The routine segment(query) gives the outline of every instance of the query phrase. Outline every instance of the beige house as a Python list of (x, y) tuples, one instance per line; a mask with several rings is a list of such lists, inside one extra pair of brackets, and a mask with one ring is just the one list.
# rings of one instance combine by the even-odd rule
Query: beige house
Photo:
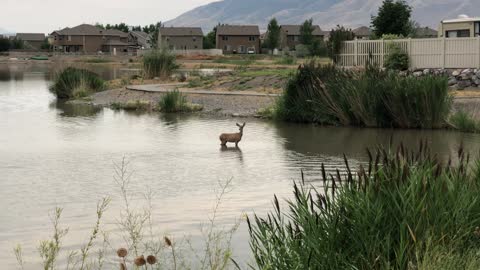
[(471, 37), (480, 37), (480, 17), (469, 17), (465, 15), (460, 15), (457, 19), (443, 20), (439, 26), (438, 37), (452, 38)]
[(128, 52), (130, 46), (128, 43), (128, 34), (118, 30), (109, 29), (102, 29), (93, 25), (84, 24), (71, 28), (66, 28), (61, 30), (55, 31), (51, 34), (52, 43), (54, 51), (68, 53), (110, 53), (112, 54), (117, 53), (119, 54)]
[(45, 42), (45, 38), (46, 38), (45, 34), (41, 33), (17, 33), (15, 37), (13, 37), (24, 42), (25, 49), (36, 50), (40, 50), (42, 46)]
[(160, 47), (165, 46), (173, 50), (198, 50), (203, 49), (203, 30), (199, 27), (161, 27), (159, 31), (159, 43)]
[(244, 25), (217, 25), (216, 40), (216, 49), (222, 49), (224, 54), (230, 54), (234, 53), (243, 54), (247, 54), (260, 53), (260, 31), (258, 26)]
[[(281, 49), (284, 50), (295, 49), (296, 46), (301, 44), (300, 39), (300, 33), (301, 25), (281, 25), (280, 28), (280, 34), (281, 32), (280, 39)], [(312, 34), (316, 39), (320, 40), (324, 40), (325, 34), (318, 25), (314, 25), (314, 30)]]

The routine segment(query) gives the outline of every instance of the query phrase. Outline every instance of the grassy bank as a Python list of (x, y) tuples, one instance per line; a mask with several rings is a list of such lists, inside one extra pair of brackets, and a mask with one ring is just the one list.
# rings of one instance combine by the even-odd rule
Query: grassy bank
[(49, 90), (56, 95), (60, 99), (82, 98), (87, 96), (93, 93), (105, 90), (106, 85), (104, 80), (100, 78), (97, 74), (87, 70), (69, 67), (65, 69), (54, 75), (53, 82)]
[(431, 154), (423, 143), (417, 151), (409, 151), (401, 147), (394, 151), (379, 149), (375, 155), (369, 152), (370, 162), (356, 172), (350, 170), (346, 159), (347, 174), (343, 176), (338, 172), (330, 175), (323, 169), (324, 191), (297, 185), (294, 190), (294, 199), (288, 202), (288, 207), (281, 209), (275, 196), (275, 209), (265, 218), (255, 216), (249, 223), (252, 249), (258, 269), (436, 269), (480, 269), (480, 201), (477, 196), (480, 191), (480, 158), (469, 164), (468, 157), (461, 148), (458, 152), (458, 164), (440, 162), (436, 155)]
[(449, 94), (446, 78), (429, 76), (420, 78), (403, 77), (396, 73), (380, 70), (374, 67), (368, 67), (363, 71), (348, 71), (329, 65), (321, 65), (312, 61), (298, 69), (288, 82), (283, 96), (279, 100), (275, 110), (275, 116), (283, 120), (299, 122), (310, 122), (319, 124), (374, 127), (419, 128), (440, 128), (446, 126), (446, 121), (451, 108), (452, 98)]

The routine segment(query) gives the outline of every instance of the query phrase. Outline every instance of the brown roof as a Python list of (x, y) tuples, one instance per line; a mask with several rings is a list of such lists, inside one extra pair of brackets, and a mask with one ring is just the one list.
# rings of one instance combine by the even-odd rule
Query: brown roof
[(372, 32), (372, 31), (369, 27), (363, 26), (362, 26), (353, 30), (353, 33), (357, 36), (371, 36)]
[(129, 35), (128, 34), (118, 30), (112, 29), (105, 30), (100, 28), (93, 25), (86, 24), (82, 24), (72, 28), (68, 28), (68, 27), (61, 30), (55, 31), (51, 34), (56, 33), (60, 35), (69, 35), (73, 36), (77, 35), (94, 36), (101, 36), (105, 35), (110, 36), (119, 36), (126, 37)]
[(45, 34), (41, 33), (17, 33), (16, 36), (17, 39), (20, 39), (24, 41), (41, 41), (45, 40)]
[[(281, 25), (281, 30), (288, 34), (289, 35), (297, 36), (301, 34), (300, 33), (301, 25)], [(314, 30), (312, 34), (316, 36), (324, 36), (324, 33), (318, 25), (314, 25)]]
[(217, 27), (217, 35), (222, 35), (241, 36), (258, 36), (260, 35), (260, 31), (258, 26), (244, 25), (221, 25)]
[(166, 36), (203, 36), (203, 32), (201, 28), (199, 27), (161, 27), (160, 30), (160, 34)]

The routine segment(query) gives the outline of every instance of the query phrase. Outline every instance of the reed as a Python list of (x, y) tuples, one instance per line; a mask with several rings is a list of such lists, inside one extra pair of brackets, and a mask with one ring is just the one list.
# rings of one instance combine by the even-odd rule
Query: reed
[(179, 112), (190, 112), (202, 110), (203, 108), (202, 106), (188, 103), (185, 95), (176, 89), (166, 92), (160, 99), (158, 104), (160, 111), (168, 113)]
[(475, 120), (474, 118), (464, 111), (458, 111), (451, 115), (449, 119), (449, 123), (453, 129), (454, 129), (465, 132), (477, 133), (480, 132), (480, 123)]
[(104, 80), (100, 78), (97, 74), (87, 70), (70, 67), (65, 69), (54, 75), (53, 82), (49, 90), (56, 95), (60, 99), (64, 99), (79, 98), (84, 97), (92, 93), (105, 90), (106, 85)]
[(162, 48), (164, 49), (153, 50), (145, 55), (143, 58), (143, 66), (146, 78), (150, 79), (156, 77), (163, 78), (167, 78), (179, 67), (176, 63), (176, 59), (175, 55), (171, 54), (166, 48)]
[(301, 66), (288, 82), (283, 96), (278, 100), (276, 114), (280, 118), (288, 121), (303, 122), (310, 122), (331, 125), (340, 125), (372, 127), (419, 128), (438, 128), (446, 126), (446, 120), (450, 111), (452, 99), (448, 92), (447, 78), (429, 76), (420, 78), (404, 77), (395, 72), (383, 71), (373, 66), (369, 66), (363, 71), (350, 71), (341, 69), (331, 65), (320, 65), (315, 61), (311, 61), (305, 65)]
[(274, 210), (265, 217), (254, 216), (248, 220), (251, 246), (258, 269), (476, 269), (480, 261), (478, 256), (480, 240), (480, 201), (477, 196), (480, 189), (480, 159), (470, 162), (469, 156), (460, 147), (456, 161), (441, 162), (422, 142), (417, 150), (411, 152), (400, 145), (395, 151), (380, 147), (374, 155), (369, 151), (370, 161), (365, 167), (361, 166), (357, 172), (352, 171), (345, 157), (346, 174), (342, 176), (339, 171), (329, 175), (322, 166), (323, 190), (307, 187), (302, 176), (302, 185), (294, 184), (294, 199), (289, 201), (287, 207), (281, 208), (278, 198), (274, 197)]

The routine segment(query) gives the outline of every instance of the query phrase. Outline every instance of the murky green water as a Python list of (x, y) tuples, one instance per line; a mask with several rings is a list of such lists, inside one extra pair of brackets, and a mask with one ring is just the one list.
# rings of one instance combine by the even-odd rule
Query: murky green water
[[(435, 151), (445, 158), (456, 151), (462, 141), (469, 151), (477, 152), (480, 146), (480, 136), (446, 131), (391, 130), (317, 127), (308, 125), (283, 124), (251, 119), (246, 119), (245, 135), (239, 149), (221, 149), (217, 136), (223, 132), (236, 132), (235, 122), (244, 119), (218, 118), (186, 115), (140, 114), (60, 104), (48, 91), (49, 66), (0, 66), (0, 263), (2, 270), (15, 267), (15, 258), (11, 249), (17, 244), (22, 244), (28, 269), (38, 269), (39, 258), (36, 247), (41, 240), (49, 237), (51, 233), (48, 212), (56, 206), (65, 208), (62, 223), (71, 230), (65, 240), (65, 249), (78, 249), (86, 240), (95, 220), (96, 202), (104, 196), (112, 196), (112, 203), (105, 217), (106, 228), (115, 247), (123, 242), (117, 224), (122, 205), (113, 177), (115, 163), (119, 163), (124, 156), (130, 163), (129, 167), (133, 175), (130, 188), (134, 195), (133, 204), (140, 208), (144, 206), (142, 194), (150, 190), (155, 194), (152, 201), (154, 230), (172, 235), (177, 239), (189, 234), (195, 247), (199, 246), (201, 224), (208, 221), (215, 199), (215, 190), (220, 182), (233, 178), (232, 185), (221, 206), (218, 222), (223, 225), (231, 224), (244, 213), (263, 213), (270, 208), (273, 194), (283, 197), (290, 197), (292, 181), (299, 178), (300, 170), (304, 170), (307, 180), (315, 184), (319, 177), (319, 167), (322, 162), (330, 169), (342, 165), (344, 152), (350, 158), (353, 166), (366, 160), (365, 148), (387, 143), (392, 138), (411, 146), (417, 144), (419, 139), (426, 139)], [(243, 224), (233, 239), (235, 257), (241, 262), (249, 258), (248, 237)]]

